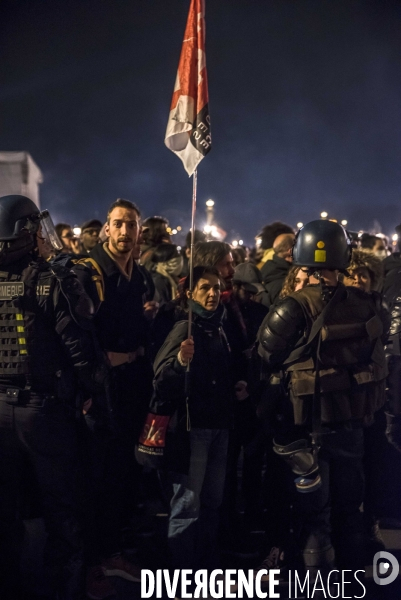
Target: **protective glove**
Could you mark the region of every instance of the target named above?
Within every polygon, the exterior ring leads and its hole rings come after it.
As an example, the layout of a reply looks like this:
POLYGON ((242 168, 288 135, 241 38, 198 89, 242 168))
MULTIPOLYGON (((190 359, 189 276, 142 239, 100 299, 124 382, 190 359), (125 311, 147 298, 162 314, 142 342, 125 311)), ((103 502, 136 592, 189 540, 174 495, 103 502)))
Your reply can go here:
POLYGON ((393 415, 389 413, 386 413, 386 421, 387 425, 385 433, 388 441, 401 453, 401 415, 393 415))

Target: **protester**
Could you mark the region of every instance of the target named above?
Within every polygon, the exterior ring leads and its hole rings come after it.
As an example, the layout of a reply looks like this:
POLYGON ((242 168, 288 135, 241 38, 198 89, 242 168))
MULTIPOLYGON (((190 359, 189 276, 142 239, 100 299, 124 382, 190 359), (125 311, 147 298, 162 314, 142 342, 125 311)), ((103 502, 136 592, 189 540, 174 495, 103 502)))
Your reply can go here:
POLYGON ((285 279, 280 293, 279 298, 284 298, 293 292, 303 289, 309 282, 309 276, 306 267, 294 266, 290 268, 290 269, 285 279))
POLYGON ((177 287, 179 280, 179 275, 181 274, 183 265, 183 259, 175 245, 168 243, 162 243, 155 248, 152 255, 152 259, 153 267, 150 272, 156 289, 155 300, 160 306, 169 302, 175 298, 177 293, 177 287))
POLYGON ((149 270, 152 270, 152 256, 155 249, 159 244, 167 243, 171 243, 171 238, 167 230, 169 224, 168 220, 160 216, 153 216, 155 217, 150 217, 144 220, 142 224, 141 241, 141 251, 140 264, 149 270))
POLYGON ((59 223, 55 225, 55 230, 63 246, 61 252, 69 254, 74 254, 73 241, 75 237, 72 229, 70 225, 63 223, 59 223))
POLYGON ((293 228, 279 221, 278 221, 267 225, 266 225, 258 235, 257 237, 260 241, 260 248, 263 253, 261 258, 257 265, 258 269, 262 269, 267 260, 271 260, 274 254, 273 245, 274 241, 279 235, 289 233, 294 233, 293 228))
POLYGON ((95 244, 83 264, 94 273, 90 279, 84 272, 83 283, 92 296, 97 310, 94 320, 95 329, 101 350, 107 355, 111 368, 108 395, 108 421, 100 420, 96 410, 88 408, 86 416, 88 453, 86 540, 88 560, 90 567, 87 578, 87 593, 91 598, 106 597, 116 592, 107 576, 116 575, 130 581, 140 581, 140 568, 122 553, 121 527, 128 522, 130 508, 134 503, 134 494, 139 492, 140 471, 134 460, 134 448, 145 416, 151 393, 152 370, 148 354, 148 342, 149 324, 145 313, 155 308, 153 302, 145 303, 147 291, 146 281, 134 260, 134 254, 137 250, 140 227, 140 211, 131 201, 119 198, 111 205, 108 212, 106 229, 107 241, 103 244, 95 244))
POLYGON ((194 293, 189 293, 189 278, 184 282, 185 308, 191 307, 194 314, 192 334, 188 339, 188 324, 185 320, 175 325, 158 354, 154 363, 156 393, 163 399, 178 403, 179 420, 182 415, 189 430, 189 464, 185 464, 188 458, 183 452, 181 470, 170 473, 173 488, 168 533, 168 539, 174 568, 211 569, 218 567, 217 544, 218 510, 222 502, 228 442, 228 434, 233 422, 233 388, 234 380, 231 357, 222 322, 224 308, 220 303, 221 282, 219 272, 213 267, 196 266, 194 270, 194 293), (189 391, 186 390, 186 369, 190 362, 189 391), (189 401, 186 407, 187 392, 189 401))
POLYGON ((102 228, 102 223, 97 219, 92 219, 85 222, 81 225, 81 232, 80 236, 81 246, 81 250, 84 255, 89 254, 92 249, 98 244, 99 239, 99 235, 102 228))
POLYGON ((273 246, 274 253, 271 260, 266 261, 261 270, 262 280, 265 288, 268 294, 268 305, 271 306, 275 302, 279 295, 285 279, 291 266, 292 260, 292 255, 291 253, 294 242, 294 233, 280 234, 274 241, 273 246))

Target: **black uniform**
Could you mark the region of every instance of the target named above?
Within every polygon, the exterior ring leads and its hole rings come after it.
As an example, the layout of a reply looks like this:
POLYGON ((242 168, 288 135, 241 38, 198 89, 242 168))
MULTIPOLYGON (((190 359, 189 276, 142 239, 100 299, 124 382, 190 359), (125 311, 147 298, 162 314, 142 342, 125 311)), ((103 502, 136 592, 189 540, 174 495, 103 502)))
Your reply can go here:
POLYGON ((2 598, 18 598, 18 579, 19 556, 23 535, 21 507, 21 492, 26 483, 29 473, 33 473, 32 480, 39 490, 41 507, 48 535, 44 559, 45 573, 50 592, 59 591, 61 598, 75 598, 78 591, 82 565, 82 543, 76 515, 75 483, 77 462, 77 414, 81 412, 77 400, 78 382, 83 392, 83 399, 92 397, 96 359, 91 335, 89 331, 92 305, 75 276, 68 269, 59 269, 57 275, 53 273, 48 263, 29 254, 17 262, 7 265, 0 274, 0 560, 0 590, 3 586, 2 598))
POLYGON ((361 516, 359 508, 363 498, 363 425, 371 420, 374 413, 384 402, 386 367, 382 339, 385 326, 373 299, 368 295, 354 288, 340 286, 325 291, 331 299, 329 303, 322 296, 320 286, 310 286, 283 299, 267 316, 259 332, 260 353, 271 366, 286 369, 290 402, 287 407, 287 428, 279 443, 286 444, 304 438, 308 441, 312 430, 319 430, 318 442, 320 447, 318 458, 322 487, 311 492, 297 494, 299 537, 306 567, 331 568, 334 558, 331 537, 335 546, 337 567, 348 569, 363 568, 363 544, 361 516), (308 336, 327 305, 325 318, 313 340, 308 336), (330 537, 331 523, 334 531, 330 537))

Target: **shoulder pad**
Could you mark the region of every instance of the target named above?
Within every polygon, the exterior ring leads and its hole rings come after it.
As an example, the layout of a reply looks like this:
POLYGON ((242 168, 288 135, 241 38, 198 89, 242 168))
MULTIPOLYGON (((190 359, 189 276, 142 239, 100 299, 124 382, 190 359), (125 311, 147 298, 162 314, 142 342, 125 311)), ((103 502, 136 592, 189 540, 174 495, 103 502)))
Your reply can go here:
POLYGON ((60 267, 60 271, 57 267, 57 272, 53 271, 59 283, 61 292, 68 304, 71 316, 77 324, 85 329, 89 329, 94 313, 94 306, 92 301, 85 291, 82 285, 74 272, 64 267, 60 267))

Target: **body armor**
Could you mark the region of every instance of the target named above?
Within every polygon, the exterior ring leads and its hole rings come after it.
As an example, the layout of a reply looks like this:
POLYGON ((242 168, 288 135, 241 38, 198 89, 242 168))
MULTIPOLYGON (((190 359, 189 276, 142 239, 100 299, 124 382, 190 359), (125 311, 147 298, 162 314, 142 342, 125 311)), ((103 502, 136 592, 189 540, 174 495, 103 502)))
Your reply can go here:
POLYGON ((67 270, 56 275, 45 261, 38 261, 30 264, 19 273, 0 271, 0 388, 2 393, 12 387, 18 390, 40 394, 55 394, 62 397, 71 397, 73 376, 66 378, 66 371, 70 372, 71 368, 60 344, 59 336, 72 320, 81 326, 85 323, 89 326, 91 309, 90 302, 76 277, 67 270), (56 314, 59 304, 67 302, 69 310, 62 319, 56 319, 56 314), (64 391, 60 391, 60 380, 62 376, 64 391), (70 379, 70 383, 65 387, 65 379, 70 379))
MULTIPOLYGON (((383 327, 372 299, 358 290, 346 288, 344 300, 339 302, 328 315, 320 332, 320 340, 315 351, 311 351, 292 362, 293 352, 286 361, 286 369, 290 377, 289 386, 290 398, 293 406, 295 425, 305 424, 310 416, 311 397, 315 392, 317 366, 319 371, 319 388, 321 403, 321 422, 330 424, 359 419, 369 420, 375 411, 383 405, 385 398, 385 381, 387 370, 382 340, 383 327)), ((309 330, 324 308, 325 304, 319 286, 309 286, 290 296, 301 305, 309 330)))

